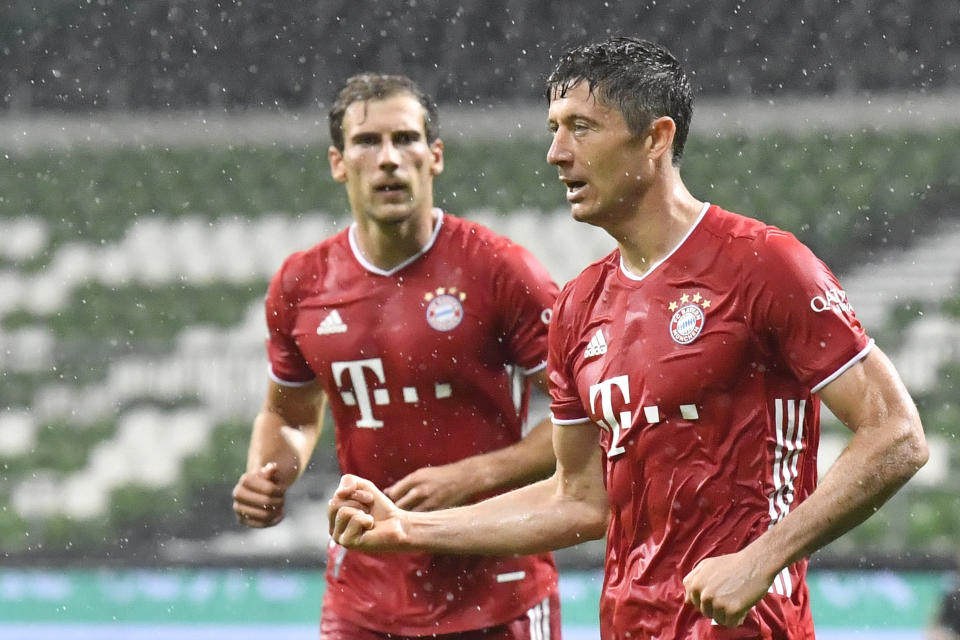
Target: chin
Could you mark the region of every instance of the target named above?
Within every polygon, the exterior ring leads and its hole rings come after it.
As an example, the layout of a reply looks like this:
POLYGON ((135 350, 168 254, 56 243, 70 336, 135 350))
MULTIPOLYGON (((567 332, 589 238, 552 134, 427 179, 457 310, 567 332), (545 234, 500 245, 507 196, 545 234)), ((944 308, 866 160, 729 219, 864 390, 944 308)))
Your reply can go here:
POLYGON ((380 209, 370 213, 370 218, 379 223, 401 223, 415 216, 415 210, 409 206, 399 206, 380 209))
POLYGON ((571 216, 575 221, 603 228, 601 216, 593 209, 582 207, 573 206, 571 209, 571 216))
POLYGON ((581 205, 573 204, 571 207, 571 215, 573 219, 579 222, 590 222, 593 212, 589 209, 581 205))

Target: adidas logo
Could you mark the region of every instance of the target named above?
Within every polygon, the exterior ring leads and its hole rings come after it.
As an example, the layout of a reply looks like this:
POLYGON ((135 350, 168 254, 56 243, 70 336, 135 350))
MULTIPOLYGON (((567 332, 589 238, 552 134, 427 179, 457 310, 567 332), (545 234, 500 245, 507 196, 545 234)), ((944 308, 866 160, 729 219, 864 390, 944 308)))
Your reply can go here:
POLYGON ((584 355, 585 358, 589 358, 605 354, 607 351, 607 345, 601 329, 598 329, 597 331, 591 339, 585 350, 584 355))
POLYGON ((342 320, 340 315, 337 310, 334 310, 321 322, 316 331, 318 335, 323 335, 341 333, 346 332, 348 327, 342 320))

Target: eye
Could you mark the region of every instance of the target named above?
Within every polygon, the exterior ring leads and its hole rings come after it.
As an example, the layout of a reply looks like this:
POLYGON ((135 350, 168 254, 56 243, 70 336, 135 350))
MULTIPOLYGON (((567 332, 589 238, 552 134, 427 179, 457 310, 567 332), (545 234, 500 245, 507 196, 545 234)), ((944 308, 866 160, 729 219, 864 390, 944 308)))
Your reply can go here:
POLYGON ((415 132, 398 132, 393 137, 394 144, 401 145, 407 145, 412 144, 420 140, 420 135, 415 132))
POLYGON ((357 145, 366 146, 376 146, 379 142, 379 136, 362 134, 354 137, 352 142, 357 145))

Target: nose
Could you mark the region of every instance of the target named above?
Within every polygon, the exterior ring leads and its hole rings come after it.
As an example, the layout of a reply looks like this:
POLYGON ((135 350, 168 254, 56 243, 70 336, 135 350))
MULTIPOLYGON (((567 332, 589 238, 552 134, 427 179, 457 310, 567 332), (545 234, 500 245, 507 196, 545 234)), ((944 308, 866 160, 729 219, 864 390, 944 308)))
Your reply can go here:
POLYGON ((399 151, 390 139, 388 138, 381 143, 377 159, 378 165, 382 168, 394 168, 400 165, 399 151))
POLYGON ((572 157, 566 142, 566 137, 561 128, 553 133, 553 137, 549 148, 548 149, 546 159, 549 164, 556 166, 570 162, 572 157))

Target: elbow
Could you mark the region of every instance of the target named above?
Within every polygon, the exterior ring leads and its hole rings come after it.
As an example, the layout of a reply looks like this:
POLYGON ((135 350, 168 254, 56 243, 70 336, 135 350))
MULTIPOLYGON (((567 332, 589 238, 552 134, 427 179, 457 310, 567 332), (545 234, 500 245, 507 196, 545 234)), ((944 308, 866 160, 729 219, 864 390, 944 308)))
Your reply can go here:
POLYGON ((584 537, 588 540, 595 540, 604 538, 607 532, 607 521, 595 523, 596 525, 587 530, 584 537))
POLYGON ((607 532, 609 521, 609 509, 605 508, 597 508, 592 511, 589 518, 581 530, 583 537, 588 540, 593 540, 603 538, 607 532))
POLYGON ((576 527, 572 539, 565 546, 605 538, 607 531, 607 520, 594 519, 589 522, 582 522, 576 527))
POLYGON ((902 481, 905 482, 915 475, 928 461, 930 454, 929 447, 923 432, 919 419, 914 419, 899 439, 898 446, 900 465, 903 475, 902 481))
POLYGON ((910 446, 912 455, 910 460, 912 467, 912 475, 914 474, 928 462, 930 454, 929 447, 923 434, 920 430, 913 438, 910 446))
POLYGON ((567 541, 561 546, 568 546, 602 538, 606 536, 609 519, 609 510, 598 505, 585 505, 581 504, 579 510, 568 512, 567 526, 567 541))

